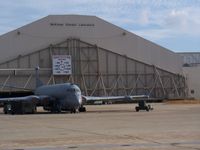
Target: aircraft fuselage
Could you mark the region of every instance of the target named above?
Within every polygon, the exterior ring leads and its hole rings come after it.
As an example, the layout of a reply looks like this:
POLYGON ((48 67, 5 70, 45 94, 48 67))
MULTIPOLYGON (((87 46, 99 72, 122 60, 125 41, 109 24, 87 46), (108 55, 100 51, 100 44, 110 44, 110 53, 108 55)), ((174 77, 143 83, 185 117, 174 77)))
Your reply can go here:
MULTIPOLYGON (((77 85, 69 83, 65 83, 63 84, 49 85, 45 85, 37 88, 35 92, 35 95, 40 96, 46 95, 47 96, 50 98, 50 102, 52 98, 52 103, 50 103, 50 108, 51 107, 54 107, 51 109, 57 109, 58 111, 65 110, 75 110, 79 108, 82 104, 81 90, 80 89, 77 85)), ((44 109, 46 108, 48 107, 44 107, 44 109)))

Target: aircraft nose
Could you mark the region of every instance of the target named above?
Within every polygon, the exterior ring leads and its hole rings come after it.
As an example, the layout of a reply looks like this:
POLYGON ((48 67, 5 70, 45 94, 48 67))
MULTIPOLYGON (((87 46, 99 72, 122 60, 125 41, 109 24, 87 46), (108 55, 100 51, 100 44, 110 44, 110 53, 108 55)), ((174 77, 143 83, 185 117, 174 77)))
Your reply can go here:
POLYGON ((77 96, 78 102, 80 106, 82 103, 82 96, 77 96))

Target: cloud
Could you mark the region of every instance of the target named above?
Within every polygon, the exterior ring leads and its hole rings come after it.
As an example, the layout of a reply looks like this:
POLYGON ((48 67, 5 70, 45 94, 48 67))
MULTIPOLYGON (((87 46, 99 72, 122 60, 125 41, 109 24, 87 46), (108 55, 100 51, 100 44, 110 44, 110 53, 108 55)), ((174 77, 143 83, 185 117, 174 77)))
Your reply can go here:
POLYGON ((149 24, 149 18, 150 12, 145 10, 143 11, 142 12, 139 20, 140 24, 145 25, 149 24))
POLYGON ((195 4, 194 6, 169 9, 169 8, 161 10, 152 10, 152 9, 147 11, 141 10, 141 12, 138 16, 141 18, 145 18, 144 19, 138 20, 134 20, 134 25, 131 29, 131 31, 139 35, 148 39, 149 40, 156 42, 164 39, 171 38, 188 36, 188 38, 195 37, 200 39, 200 9, 195 4), (144 24, 141 27, 141 23, 145 23, 144 24), (143 14, 142 12, 146 12, 146 15, 145 13, 143 14), (145 24, 147 26, 143 27, 145 24), (143 20, 145 21, 140 21, 143 20))
POLYGON ((171 10, 171 11, 167 17, 165 19, 165 25, 167 28, 171 28, 175 30, 179 30, 179 32, 183 34, 198 35, 200 32, 200 16, 196 14, 200 14, 200 11, 195 9, 196 8, 184 8, 186 9, 178 10, 171 10))
POLYGON ((186 30, 188 23, 187 25, 188 18, 188 14, 187 12, 183 10, 178 10, 180 11, 176 10, 172 10, 168 16, 167 17, 165 21, 167 26, 174 28, 178 28, 182 30, 186 30))

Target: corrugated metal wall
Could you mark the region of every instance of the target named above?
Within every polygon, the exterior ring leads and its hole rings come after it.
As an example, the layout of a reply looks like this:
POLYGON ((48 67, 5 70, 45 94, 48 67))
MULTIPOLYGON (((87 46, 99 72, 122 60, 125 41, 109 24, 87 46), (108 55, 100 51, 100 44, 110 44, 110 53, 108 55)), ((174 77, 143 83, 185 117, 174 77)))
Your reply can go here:
POLYGON ((65 41, 55 45, 50 45, 46 48, 24 56, 19 56, 14 59, 1 64, 0 65, 0 77, 1 91, 8 90, 17 90, 11 86, 18 86, 26 88, 34 89, 35 86, 34 71, 33 67, 40 66, 40 74, 41 78, 45 84, 52 84, 66 82, 73 82, 77 84, 81 87, 83 94, 88 95, 125 95, 146 94, 150 94, 151 97, 160 98, 166 97, 171 98, 184 97, 186 96, 185 87, 185 78, 178 74, 174 74, 161 69, 155 66, 146 64, 132 59, 125 55, 121 55, 88 43, 81 41, 78 39, 68 39, 65 41), (73 74, 70 76, 53 76, 51 72, 52 62, 52 55, 61 55, 63 54, 72 55, 72 69, 73 74), (11 85, 10 87, 5 86, 7 85, 11 85))

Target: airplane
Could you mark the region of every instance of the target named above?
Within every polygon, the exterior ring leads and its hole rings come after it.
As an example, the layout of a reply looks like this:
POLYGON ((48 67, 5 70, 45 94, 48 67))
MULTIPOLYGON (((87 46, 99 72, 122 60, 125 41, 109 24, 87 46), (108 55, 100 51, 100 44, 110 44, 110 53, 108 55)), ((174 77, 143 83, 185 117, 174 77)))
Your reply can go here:
POLYGON ((77 111, 82 112, 86 112, 86 108, 82 105, 84 105, 83 101, 89 102, 94 101, 106 101, 127 100, 131 100, 139 98, 149 98, 149 96, 147 95, 124 96, 106 96, 102 97, 92 96, 85 96, 81 95, 81 91, 79 87, 76 85, 72 83, 66 83, 50 85, 44 85, 39 78, 39 74, 38 73, 39 67, 35 67, 36 73, 36 88, 33 95, 20 97, 0 98, 0 102, 4 104, 4 112, 5 114, 9 113, 13 114, 18 113, 22 114, 25 113, 35 113, 37 108, 37 106, 43 106, 43 109, 51 112, 55 112, 59 113, 62 111, 69 111, 72 113, 76 113, 77 111))

